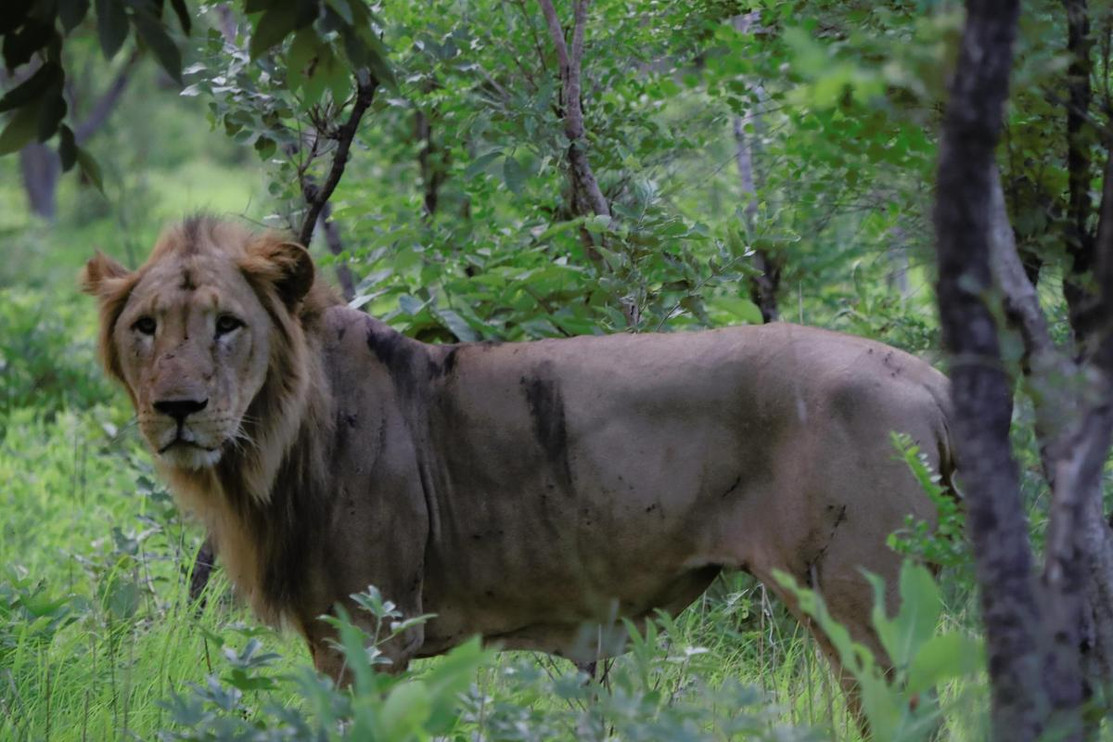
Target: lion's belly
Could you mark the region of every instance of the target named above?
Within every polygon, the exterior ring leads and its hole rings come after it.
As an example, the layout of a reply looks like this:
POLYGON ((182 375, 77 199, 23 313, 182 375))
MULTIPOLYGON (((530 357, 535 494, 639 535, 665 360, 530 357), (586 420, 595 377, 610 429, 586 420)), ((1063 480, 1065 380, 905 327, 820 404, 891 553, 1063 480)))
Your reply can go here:
MULTIPOLYGON (((503 459, 473 438, 460 467, 448 477, 453 493, 467 492, 460 507, 444 504, 434 547, 427 555, 423 610, 439 616, 426 627, 424 654, 436 654, 476 633, 509 647, 534 649, 576 658, 590 657, 598 650, 599 626, 614 625, 625 638, 620 618, 642 619, 658 608, 678 612, 702 592, 724 564, 739 564, 737 553, 723 552, 723 516, 744 492, 736 434, 711 423, 696 430, 674 421, 660 419, 633 441, 625 424, 601 425, 588 436, 581 436, 557 462, 519 454, 518 460, 503 459)), ((728 541, 739 546, 737 532, 728 541)))
POLYGON ((476 634, 507 649, 532 649, 583 661, 619 652, 628 634, 621 619, 633 619, 637 624, 660 609, 676 614, 701 594, 720 571, 717 565, 684 569, 655 569, 661 565, 644 565, 632 572, 629 565, 614 565, 616 569, 626 568, 632 579, 624 580, 616 576, 613 591, 600 591, 597 585, 570 571, 555 569, 531 579, 522 574, 505 574, 504 579, 472 584, 470 590, 461 590, 462 585, 433 580, 427 582, 423 609, 438 616, 426 625, 424 641, 418 656, 436 656, 476 634))

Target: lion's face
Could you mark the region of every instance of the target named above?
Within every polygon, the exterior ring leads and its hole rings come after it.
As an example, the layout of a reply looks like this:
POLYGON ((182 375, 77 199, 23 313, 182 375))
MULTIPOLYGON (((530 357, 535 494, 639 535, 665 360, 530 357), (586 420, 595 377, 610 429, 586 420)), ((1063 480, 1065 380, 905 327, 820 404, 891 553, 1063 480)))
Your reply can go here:
POLYGON ((271 239, 258 238, 230 225, 202 222, 208 229, 184 226, 165 235, 144 267, 132 274, 99 253, 86 267, 85 288, 102 299, 102 353, 110 372, 124 383, 132 399, 141 433, 162 464, 194 471, 215 465, 230 448, 255 446, 246 428, 249 408, 267 380, 276 321, 289 320, 290 280, 299 281, 295 301, 303 295, 302 285, 312 281, 312 266, 303 248, 271 239))
POLYGON ((115 325, 112 338, 124 380, 134 398, 139 427, 153 451, 169 464, 194 470, 216 464, 226 446, 235 445, 243 434, 242 423, 249 404, 261 388, 267 373, 271 322, 258 297, 233 262, 208 256, 181 263, 157 264, 138 281, 115 325))

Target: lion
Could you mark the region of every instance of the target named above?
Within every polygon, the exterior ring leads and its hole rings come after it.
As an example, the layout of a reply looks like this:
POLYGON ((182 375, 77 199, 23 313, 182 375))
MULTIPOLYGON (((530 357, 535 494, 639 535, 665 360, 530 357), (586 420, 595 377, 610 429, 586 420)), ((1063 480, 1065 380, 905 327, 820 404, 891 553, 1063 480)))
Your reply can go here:
MULTIPOLYGON (((318 670, 340 680, 345 672, 323 616, 344 605, 360 621, 350 596, 374 584, 407 615, 434 614, 426 623, 409 627, 384 649, 397 670, 415 658, 441 654, 475 634, 504 648, 534 649, 586 663, 620 650, 621 617, 640 625, 659 610, 675 614, 696 599, 724 569, 749 571, 801 617, 796 602, 773 576, 780 569, 823 594, 832 616, 884 661, 884 651, 871 624, 872 593, 863 568, 895 585, 901 559, 885 543, 907 518, 934 519, 934 506, 891 446, 891 431, 909 433, 948 482, 954 469, 947 410, 947 378, 914 356, 871 340, 787 323, 686 332, 436 345, 421 343, 344 304, 318 277, 307 249, 274 234, 263 234, 201 215, 166 229, 145 265, 132 273, 98 251, 83 271, 83 288, 100 301, 100 350, 106 371, 126 388, 154 462, 181 505, 203 521, 235 586, 263 621, 291 625, 304 636, 318 670)), ((814 638, 838 669, 831 643, 818 631, 814 638)))

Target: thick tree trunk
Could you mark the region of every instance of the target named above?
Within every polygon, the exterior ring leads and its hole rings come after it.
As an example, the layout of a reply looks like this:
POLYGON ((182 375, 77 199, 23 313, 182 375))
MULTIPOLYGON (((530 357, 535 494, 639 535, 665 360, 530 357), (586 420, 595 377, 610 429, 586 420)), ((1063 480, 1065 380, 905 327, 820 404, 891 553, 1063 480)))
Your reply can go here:
POLYGON ((986 302, 991 295, 990 255, 993 160, 1007 94, 1019 5, 1018 0, 968 0, 966 24, 958 64, 950 85, 950 97, 945 114, 938 175, 935 215, 939 272, 938 297, 944 342, 949 354, 955 428, 986 634, 992 692, 993 738, 1021 742, 1036 739, 1044 727, 1049 705, 1042 686, 1041 616, 1037 605, 1026 523, 1020 503, 1018 470, 1010 450, 1011 383, 1003 367, 994 314, 986 302))

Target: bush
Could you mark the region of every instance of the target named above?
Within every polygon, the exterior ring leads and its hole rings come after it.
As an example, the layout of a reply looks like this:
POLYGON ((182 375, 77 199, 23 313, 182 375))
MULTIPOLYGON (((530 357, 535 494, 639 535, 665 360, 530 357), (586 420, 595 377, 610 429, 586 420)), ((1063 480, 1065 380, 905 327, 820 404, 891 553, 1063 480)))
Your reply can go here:
POLYGON ((74 301, 58 302, 42 292, 0 287, 0 412, 5 419, 13 408, 34 406, 49 417, 67 407, 83 409, 110 400, 113 391, 97 367, 95 346, 91 325, 91 308, 74 301))

